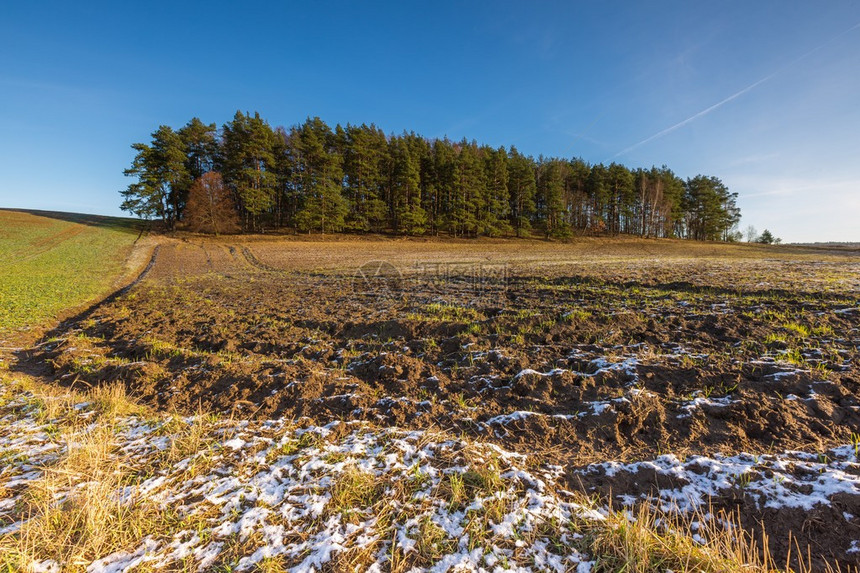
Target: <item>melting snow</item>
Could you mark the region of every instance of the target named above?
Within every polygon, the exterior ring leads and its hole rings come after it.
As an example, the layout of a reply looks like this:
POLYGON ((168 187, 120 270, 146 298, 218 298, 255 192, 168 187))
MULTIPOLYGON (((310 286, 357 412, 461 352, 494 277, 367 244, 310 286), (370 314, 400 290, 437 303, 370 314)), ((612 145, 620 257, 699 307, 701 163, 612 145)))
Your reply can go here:
POLYGON ((829 505, 836 494, 860 495, 860 469, 853 446, 841 446, 819 457, 803 452, 786 452, 782 454, 756 456, 744 453, 733 456, 692 456, 682 461, 674 455, 663 455, 654 460, 627 464, 608 462, 590 465, 583 471, 612 477, 622 472, 636 474, 644 470, 651 471, 671 479, 675 486, 659 490, 657 497, 662 501, 662 510, 687 510, 707 505, 710 499, 725 495, 731 490, 741 490, 761 508, 799 508, 810 510, 817 505, 829 505))
MULTIPOLYGON (((153 569, 174 568, 189 559, 198 570, 225 564, 239 571, 252 570, 266 558, 282 558, 290 571, 323 570, 344 551, 365 548, 373 558, 368 570, 386 570, 394 542, 405 559, 416 550, 427 522, 445 534, 449 548, 428 570, 444 572, 456 567, 477 570, 499 570, 504 559, 513 571, 591 569, 588 560, 570 543, 578 537, 568 526, 575 519, 601 520, 603 515, 550 488, 560 474, 558 468, 527 469, 526 456, 506 451, 492 444, 466 444, 445 434, 374 428, 361 423, 333 423, 323 427, 294 428, 287 420, 206 422, 204 441, 217 447, 205 447, 174 463, 163 463, 166 448, 197 421, 187 418, 180 424, 151 423, 132 417, 116 421, 117 457, 149 477, 125 485, 119 493, 121 500, 146 500, 163 510, 169 508, 183 520, 177 530, 154 532, 137 545, 99 558, 85 565, 88 573, 117 572, 140 566, 153 569), (334 506, 338 484, 357 472, 370 477, 381 489, 374 506, 363 508, 354 502, 334 506), (495 466, 499 485, 487 490, 469 490, 469 497, 459 504, 439 494, 454 474, 462 479, 495 466), (496 517, 485 517, 486 540, 470 543, 472 523, 493 505, 505 509, 496 517), (562 555, 540 527, 545 523, 558 524, 554 534, 565 540, 562 555), (380 528, 379 514, 408 515, 380 528), (526 544, 519 541, 526 536, 535 542, 526 544)), ((0 518, 16 528, 26 524, 27 515, 14 518, 16 504, 28 484, 43 477, 40 469, 62 459, 69 442, 46 434, 34 411, 21 408, 24 396, 0 409, 0 457, 13 460, 0 474, 0 518), (13 452, 27 452, 26 456, 9 455, 13 452)), ((59 572, 65 564, 46 561, 30 564, 33 571, 59 572)), ((87 484, 72 482, 57 500, 67 499, 87 484)), ((509 419, 531 416, 531 412, 514 412, 509 419)), ((85 407, 74 414, 86 417, 85 407)))

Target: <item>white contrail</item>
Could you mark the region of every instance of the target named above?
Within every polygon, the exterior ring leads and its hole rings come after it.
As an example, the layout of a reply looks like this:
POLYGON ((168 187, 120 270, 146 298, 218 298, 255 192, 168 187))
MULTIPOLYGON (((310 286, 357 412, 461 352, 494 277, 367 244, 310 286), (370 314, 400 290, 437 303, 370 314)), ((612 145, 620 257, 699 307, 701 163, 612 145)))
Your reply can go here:
POLYGON ((616 158, 682 127, 687 124, 709 113, 731 101, 741 96, 777 75, 841 37, 850 32, 860 27, 860 21, 858 23, 824 43, 803 54, 780 68, 776 71, 755 82, 715 104, 687 118, 682 121, 662 130, 655 134, 616 153, 612 158, 616 158))
POLYGON ((686 119, 663 130, 639 142, 624 149, 613 156, 615 158, 648 143, 653 140, 663 136, 705 115, 744 94, 773 77, 780 72, 774 72, 719 102, 691 116, 686 119))

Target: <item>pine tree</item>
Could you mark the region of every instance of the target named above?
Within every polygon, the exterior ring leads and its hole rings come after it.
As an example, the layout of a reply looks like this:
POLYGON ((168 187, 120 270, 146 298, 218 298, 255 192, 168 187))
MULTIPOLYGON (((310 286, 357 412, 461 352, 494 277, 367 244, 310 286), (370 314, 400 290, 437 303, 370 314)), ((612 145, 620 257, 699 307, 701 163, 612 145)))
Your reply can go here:
POLYGON ((275 135, 270 126, 256 112, 253 117, 237 111, 232 122, 225 124, 223 128, 223 174, 225 181, 234 189, 241 209, 246 215, 246 226, 256 230, 260 216, 271 210, 275 203, 277 184, 274 149, 276 145, 275 135))
POLYGON ((515 147, 511 147, 508 163, 509 217, 517 237, 520 237, 531 228, 531 219, 534 215, 535 205, 534 201, 536 189, 534 164, 531 159, 520 154, 515 147))
POLYGON ((699 175, 691 179, 688 179, 685 186, 685 207, 687 223, 687 231, 689 238, 697 240, 716 240, 725 239, 728 233, 736 225, 740 217, 740 212, 735 203, 737 193, 730 193, 723 183, 718 178, 699 175))
POLYGON ((766 244, 773 244, 776 240, 772 234, 768 229, 764 229, 764 230, 761 234, 756 240, 757 243, 766 244))
POLYGON ((587 187, 591 205, 589 222, 588 223, 588 230, 593 233, 601 233, 607 229, 607 222, 609 214, 608 206, 610 193, 607 184, 608 173, 606 167, 602 164, 592 165, 588 178, 587 187))
POLYGON ((578 157, 568 162, 564 184, 565 192, 565 208, 566 222, 573 228, 584 230, 588 228, 591 204, 588 196, 587 189, 591 168, 586 162, 578 157))
POLYGON ((340 231, 343 227, 348 208, 341 192, 343 181, 342 158, 337 152, 335 136, 330 127, 319 118, 307 119, 302 126, 295 128, 291 140, 295 165, 294 175, 302 196, 303 202, 296 216, 296 227, 303 231, 317 230, 322 233, 340 231))
POLYGON ((607 170, 606 183, 609 189, 608 222, 608 230, 612 233, 627 232, 627 221, 634 215, 631 208, 634 198, 633 177, 630 171, 624 166, 613 162, 607 170))
POLYGON ((174 229, 185 203, 190 177, 185 163, 186 157, 184 145, 179 135, 171 127, 162 125, 152 135, 152 141, 150 145, 138 143, 132 145, 137 154, 130 168, 123 171, 126 176, 137 177, 138 181, 120 193, 124 198, 121 208, 139 217, 160 219, 168 229, 174 229))
POLYGON ((497 236, 511 232, 511 228, 508 222, 509 210, 509 187, 508 156, 504 146, 496 149, 486 146, 481 149, 484 159, 484 166, 486 183, 484 200, 480 202, 483 206, 483 212, 481 217, 484 235, 497 236))
POLYGON ((537 188, 536 192, 537 222, 546 237, 564 238, 570 236, 570 229, 564 218, 564 184, 563 161, 556 159, 546 160, 540 157, 537 168, 537 188))
POLYGON ((451 229, 455 235, 469 234, 475 236, 484 231, 486 222, 481 218, 486 194, 486 184, 485 173, 476 142, 469 143, 465 139, 456 146, 458 151, 454 164, 453 185, 449 218, 451 229))
POLYGON ((663 237, 682 237, 684 234, 684 200, 685 188, 684 181, 678 177, 667 167, 663 166, 659 171, 659 175, 663 184, 663 210, 662 217, 663 237))
POLYGON ((296 196, 291 185, 293 166, 289 152, 289 135, 282 126, 274 129, 274 141, 272 149, 274 160, 271 170, 275 177, 274 208, 273 216, 275 224, 279 227, 293 224, 297 210, 296 196))
POLYGON ((436 234, 440 231, 454 232, 454 223, 453 216, 455 164, 456 154, 454 145, 446 138, 433 142, 431 154, 432 160, 431 180, 427 183, 427 193, 431 195, 425 203, 432 206, 428 211, 432 229, 436 234))
POLYGON ((389 142, 389 155, 390 159, 388 197, 391 229, 396 232, 404 232, 408 234, 422 234, 426 229, 427 219, 425 211, 421 206, 420 179, 420 150, 412 145, 410 139, 415 134, 409 135, 405 134, 400 137, 392 137, 389 142))
POLYGON ((360 125, 362 126, 347 126, 343 132, 342 152, 345 181, 344 194, 348 207, 348 212, 345 222, 345 227, 351 230, 380 232, 386 218, 386 205, 382 198, 385 186, 385 169, 389 160, 388 145, 384 133, 375 126, 360 125))
POLYGON ((214 169, 219 149, 217 137, 217 128, 215 123, 209 124, 203 124, 199 118, 194 117, 183 127, 178 132, 186 151, 186 168, 192 180, 196 180, 204 174, 214 169))

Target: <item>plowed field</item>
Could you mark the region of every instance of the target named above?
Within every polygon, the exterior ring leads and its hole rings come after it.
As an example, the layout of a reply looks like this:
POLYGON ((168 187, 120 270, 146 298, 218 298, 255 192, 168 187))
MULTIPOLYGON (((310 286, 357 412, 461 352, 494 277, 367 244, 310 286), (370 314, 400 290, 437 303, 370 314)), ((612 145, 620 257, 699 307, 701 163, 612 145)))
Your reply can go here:
POLYGON ((632 240, 586 240, 568 244, 518 241, 454 242, 396 240, 188 240, 164 240, 148 272, 129 291, 65 323, 42 340, 19 365, 73 387, 121 381, 139 399, 158 408, 188 413, 212 411, 259 419, 286 417, 320 425, 336 420, 363 420, 383 426, 440 430, 490 441, 563 469, 569 488, 600 494, 616 507, 649 497, 681 508, 709 503, 738 511, 752 529, 762 520, 776 554, 786 554, 789 532, 819 556, 850 564, 860 561, 860 470, 853 447, 860 443, 860 252, 632 240))

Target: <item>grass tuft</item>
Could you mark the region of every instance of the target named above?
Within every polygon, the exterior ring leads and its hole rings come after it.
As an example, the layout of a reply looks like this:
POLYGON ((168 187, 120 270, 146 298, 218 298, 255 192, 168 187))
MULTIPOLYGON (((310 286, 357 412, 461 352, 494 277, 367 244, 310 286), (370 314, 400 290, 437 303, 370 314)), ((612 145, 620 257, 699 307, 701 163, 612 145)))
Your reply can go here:
POLYGON ((641 573, 670 570, 680 572, 727 573, 746 571, 766 573, 777 569, 768 554, 765 536, 764 547, 760 546, 745 529, 741 528, 737 515, 718 511, 716 519, 700 511, 691 516, 683 517, 676 512, 667 513, 654 509, 650 503, 641 503, 633 516, 626 511, 611 512, 604 524, 592 531, 592 547, 599 560, 601 571, 623 571, 631 573, 641 573))

